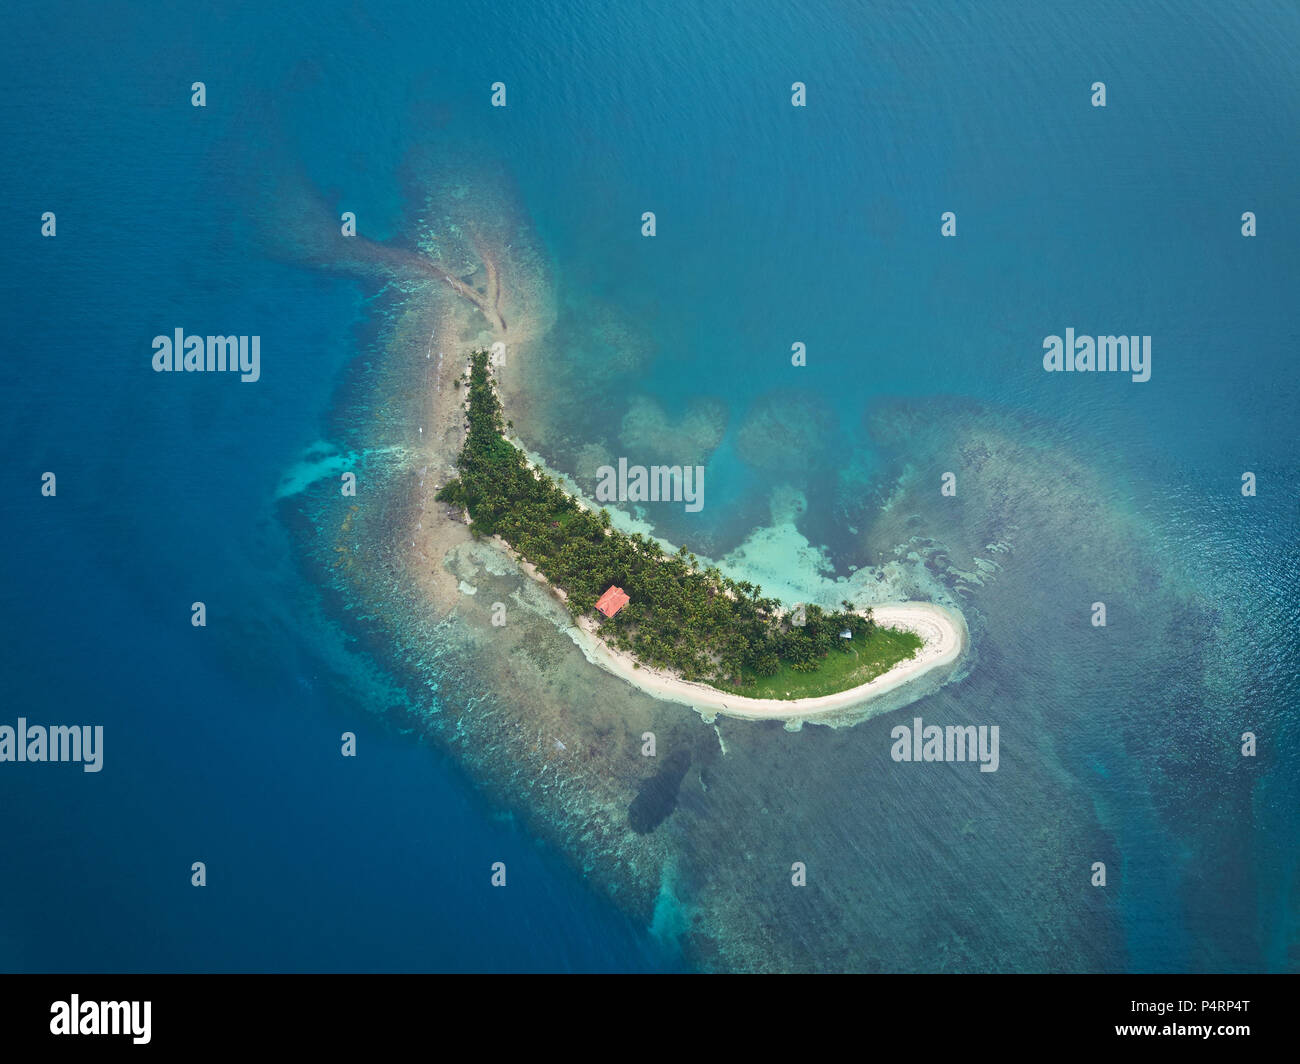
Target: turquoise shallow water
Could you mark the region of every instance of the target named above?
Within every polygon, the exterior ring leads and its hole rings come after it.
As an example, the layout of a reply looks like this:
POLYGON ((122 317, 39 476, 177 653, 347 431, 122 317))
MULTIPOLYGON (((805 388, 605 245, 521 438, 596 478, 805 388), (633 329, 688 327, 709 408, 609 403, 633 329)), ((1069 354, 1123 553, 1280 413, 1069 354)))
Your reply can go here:
MULTIPOLYGON (((0 774, 23 839, 0 893, 39 914, 111 900, 122 918, 83 938, 10 928, 0 959, 6 968, 643 968, 682 962, 550 851, 525 859, 538 884, 526 906, 499 911, 459 873, 503 849, 531 856, 534 840, 451 763, 379 727, 363 784, 338 780, 333 736, 396 698, 391 677, 343 666, 337 626, 302 573, 273 498, 282 477, 319 438, 368 445, 365 409, 349 415, 348 376, 384 302, 370 287, 295 264, 282 239, 313 202, 356 211, 366 235, 411 244, 427 159, 495 168, 535 230, 555 281, 560 317, 534 395, 535 448, 581 478, 584 447, 631 453, 620 433, 632 403, 656 403, 671 426, 703 402, 706 447, 707 506, 647 510, 660 534, 720 558, 767 522, 771 488, 790 483, 808 500, 799 529, 842 576, 917 536, 945 580, 984 557, 999 567, 957 590, 978 638, 971 676, 918 706, 927 718, 1002 723, 1005 766, 994 776, 893 771, 886 719, 841 732, 723 729, 729 750, 659 828, 678 855, 681 898, 796 846, 818 872, 816 899, 785 909, 782 893, 764 901, 784 937, 833 968, 1280 970, 1297 967, 1297 499, 1293 297, 1300 266, 1295 218, 1298 16, 1273 5, 805 5, 673 5, 644 14, 573 5, 399 5, 386 13, 69 7, 19 19, 4 45, 6 200, 21 219, 58 210, 57 241, 20 226, 4 269, 5 427, 14 510, 6 579, 9 705, 31 717, 97 713, 122 736, 111 776, 0 774), (148 374, 149 338, 175 327, 262 334, 265 380, 233 388, 148 374), (1152 381, 1043 374, 1041 338, 1067 329, 1153 335, 1152 381), (196 851, 227 867, 215 907, 195 908, 184 872, 196 851), (201 645, 184 621, 189 601, 207 595, 220 622, 201 645), (958 470, 957 507, 906 478, 958 470), (1074 876, 1096 858, 1112 870, 1109 893, 1073 889, 1074 876), (57 514, 29 488, 47 467, 61 472, 57 514), (1079 620, 1098 598, 1112 611, 1102 645, 1079 620), (907 513, 878 513, 903 475, 907 513), (323 935, 340 908, 358 915, 349 934, 323 935), (1245 729, 1261 736, 1254 763, 1235 755, 1245 729), (188 84, 207 80, 209 108, 188 108, 188 84), (486 106, 495 79, 508 83, 509 107, 486 106), (788 106, 793 80, 808 83, 809 108, 788 106), (1108 83, 1108 107, 1087 106, 1093 80, 1108 83), (938 237, 943 210, 958 213, 958 237, 938 237), (1257 213, 1259 237, 1240 237, 1241 211, 1257 213), (1258 497, 1240 497, 1242 471, 1258 474, 1258 497), (657 213, 656 239, 639 236, 642 211, 657 213), (790 368, 792 342, 807 344, 809 366, 790 368)), ((645 461, 684 459, 641 446, 645 461)))

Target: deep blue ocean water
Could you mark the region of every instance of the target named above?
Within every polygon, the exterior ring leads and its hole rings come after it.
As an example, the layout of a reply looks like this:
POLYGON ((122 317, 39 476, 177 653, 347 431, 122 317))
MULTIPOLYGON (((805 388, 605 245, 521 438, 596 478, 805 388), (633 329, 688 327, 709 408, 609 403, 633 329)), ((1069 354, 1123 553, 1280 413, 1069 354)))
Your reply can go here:
MULTIPOLYGON (((266 205, 281 174, 299 171, 382 239, 402 224, 401 165, 415 147, 504 164, 567 290, 611 303, 653 337, 657 359, 637 388, 675 413, 697 392, 725 398, 734 415, 787 381, 790 342, 809 345, 801 385, 826 406, 838 437, 862 448, 862 408, 875 396, 963 395, 1046 416, 1070 435, 1059 440, 1135 491, 1128 503, 1214 588, 1260 603, 1269 626, 1298 621, 1296 293, 1300 12, 1275 4, 824 4, 668 4, 635 15, 616 5, 507 3, 275 8, 250 3, 217 16, 204 5, 64 5, 13 14, 0 53, 10 250, 1 266, 6 510, 4 715, 105 725, 105 771, 94 776, 67 766, 0 766, 0 906, 19 917, 0 930, 0 968, 23 970, 665 969, 679 961, 478 794, 454 763, 372 722, 365 687, 320 682, 330 638, 271 505, 280 475, 321 432, 366 309, 358 286, 279 261, 266 205), (1041 373, 1041 337, 1066 329, 1154 335, 1153 381, 1070 380, 1041 373), (150 373, 151 337, 175 329, 262 335, 263 378, 257 385, 150 373), (1243 468, 1262 477, 1250 511, 1231 504, 1243 468), (511 867, 510 903, 486 886, 496 859, 511 867), (338 758, 341 731, 357 731, 364 757, 338 758), (492 81, 508 83, 509 108, 487 108, 492 81), (958 212, 958 239, 937 237, 942 211, 958 212), (809 108, 788 106, 793 80, 808 83, 809 108), (208 862, 207 890, 188 885, 193 860, 208 862), (657 212, 659 237, 639 237, 641 211, 657 212), (1106 109, 1087 106, 1093 80, 1108 85, 1106 109), (58 238, 40 237, 42 211, 57 211, 58 238), (1240 237, 1242 211, 1257 212, 1260 236, 1240 237), (193 600, 208 603, 209 627, 189 625, 193 600), (57 499, 38 494, 43 471, 58 473, 57 499), (207 82, 208 107, 189 106, 192 81, 207 82)), ((1259 926, 1240 967, 1294 968, 1297 914, 1296 648, 1267 640, 1258 714, 1278 724, 1246 851, 1259 926)), ((1191 930, 1163 918, 1159 881, 1125 895, 1124 942, 1133 967, 1176 967, 1194 955, 1191 930)), ((1143 801, 1118 787, 1099 816, 1178 878, 1179 841, 1144 825, 1143 801)), ((1135 767, 1082 742, 1078 768, 1122 781, 1135 767)), ((842 533, 811 515, 805 533, 832 544, 842 533)))

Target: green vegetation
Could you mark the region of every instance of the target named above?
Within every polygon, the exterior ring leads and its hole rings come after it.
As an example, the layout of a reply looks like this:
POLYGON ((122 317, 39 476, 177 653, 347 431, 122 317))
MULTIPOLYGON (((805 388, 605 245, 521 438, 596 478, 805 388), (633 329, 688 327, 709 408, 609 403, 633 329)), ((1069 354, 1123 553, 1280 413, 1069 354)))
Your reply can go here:
POLYGON ((502 410, 488 371, 488 352, 471 355, 468 438, 457 463, 460 476, 441 489, 437 499, 468 510, 475 535, 499 535, 565 595, 572 616, 601 616, 601 637, 646 664, 674 670, 681 676, 754 697, 795 698, 830 693, 863 683, 917 652, 922 642, 913 633, 881 628, 843 603, 844 611, 830 613, 814 605, 804 606, 802 626, 783 617, 779 600, 763 597, 760 587, 745 581, 731 581, 714 567, 702 568, 685 547, 668 555, 653 538, 613 530, 607 510, 586 510, 553 479, 530 468, 523 454, 505 438, 502 410), (622 586, 632 601, 608 620, 593 610, 598 597, 611 585, 622 586), (844 629, 852 632, 852 639, 839 638, 844 629))
POLYGON ((911 631, 874 626, 865 640, 841 640, 841 653, 828 653, 814 672, 799 672, 785 664, 771 677, 741 675, 741 682, 717 685, 752 698, 790 700, 815 697, 831 694, 864 684, 887 671, 900 661, 911 658, 922 645, 921 638, 911 631))

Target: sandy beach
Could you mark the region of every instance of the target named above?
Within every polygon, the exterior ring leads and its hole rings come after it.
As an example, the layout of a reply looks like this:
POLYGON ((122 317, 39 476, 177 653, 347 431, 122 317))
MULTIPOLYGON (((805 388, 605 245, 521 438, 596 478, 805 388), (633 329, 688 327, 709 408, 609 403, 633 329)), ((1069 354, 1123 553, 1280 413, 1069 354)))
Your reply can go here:
POLYGON ((459 299, 437 300, 431 318, 422 320, 430 333, 423 420, 415 447, 421 472, 412 524, 407 533, 416 556, 412 571, 440 616, 453 612, 460 597, 457 580, 443 563, 451 552, 472 539, 465 521, 451 518, 451 510, 434 499, 438 489, 456 474, 456 461, 465 439, 465 422, 468 393, 456 384, 465 375, 470 349, 490 349, 495 342, 509 343, 506 367, 497 367, 496 379, 504 401, 512 389, 507 367, 536 340, 539 324, 511 302, 511 292, 500 281, 499 253, 477 239, 473 246, 484 267, 487 295, 480 294, 439 268, 428 267, 459 299), (502 306, 512 309, 508 334, 502 306))
POLYGON ((664 671, 638 666, 630 654, 614 649, 598 637, 596 622, 585 618, 570 633, 589 660, 652 696, 689 706, 695 710, 744 719, 809 720, 840 713, 895 692, 934 671, 957 664, 968 646, 967 628, 961 615, 936 604, 919 602, 873 605, 873 617, 880 626, 913 630, 923 639, 923 645, 914 657, 900 663, 868 683, 833 694, 796 700, 757 699, 728 693, 700 683, 686 681, 664 671))

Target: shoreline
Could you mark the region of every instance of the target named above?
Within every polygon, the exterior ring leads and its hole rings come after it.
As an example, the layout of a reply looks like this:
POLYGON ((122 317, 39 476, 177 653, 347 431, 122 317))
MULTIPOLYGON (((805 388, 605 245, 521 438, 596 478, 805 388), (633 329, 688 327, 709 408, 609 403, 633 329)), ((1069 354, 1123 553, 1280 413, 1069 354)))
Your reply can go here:
MULTIPOLYGON (((901 661, 867 683, 829 694, 798 699, 760 699, 724 691, 701 682, 685 680, 667 671, 640 663, 630 652, 614 648, 599 635, 599 622, 586 616, 562 628, 592 664, 654 698, 690 707, 711 723, 719 715, 748 720, 778 720, 791 724, 805 721, 854 723, 909 704, 946 682, 969 648, 969 632, 963 615, 937 603, 916 601, 870 604, 873 620, 882 627, 907 629, 922 637, 922 646, 913 657, 901 661), (903 689, 927 677, 933 682, 929 689, 912 692, 903 689), (872 704, 874 712, 861 712, 861 707, 872 704), (886 700, 885 696, 898 693, 898 699, 886 700)), ((562 605, 567 596, 549 582, 535 566, 498 535, 492 535, 488 541, 562 605)))
MULTIPOLYGON (((596 622, 584 617, 568 632, 589 661, 657 699, 683 704, 699 712, 750 720, 778 720, 789 722, 818 719, 834 715, 852 716, 855 721, 875 714, 845 713, 905 687, 945 666, 956 666, 969 646, 969 634, 962 615, 937 604, 924 601, 871 605, 873 619, 882 627, 907 629, 920 635, 924 644, 912 658, 906 659, 865 684, 830 694, 799 699, 759 699, 732 693, 637 663, 630 653, 613 648, 599 637, 596 622)), ((914 700, 908 697, 904 702, 879 709, 880 713, 914 700)))

